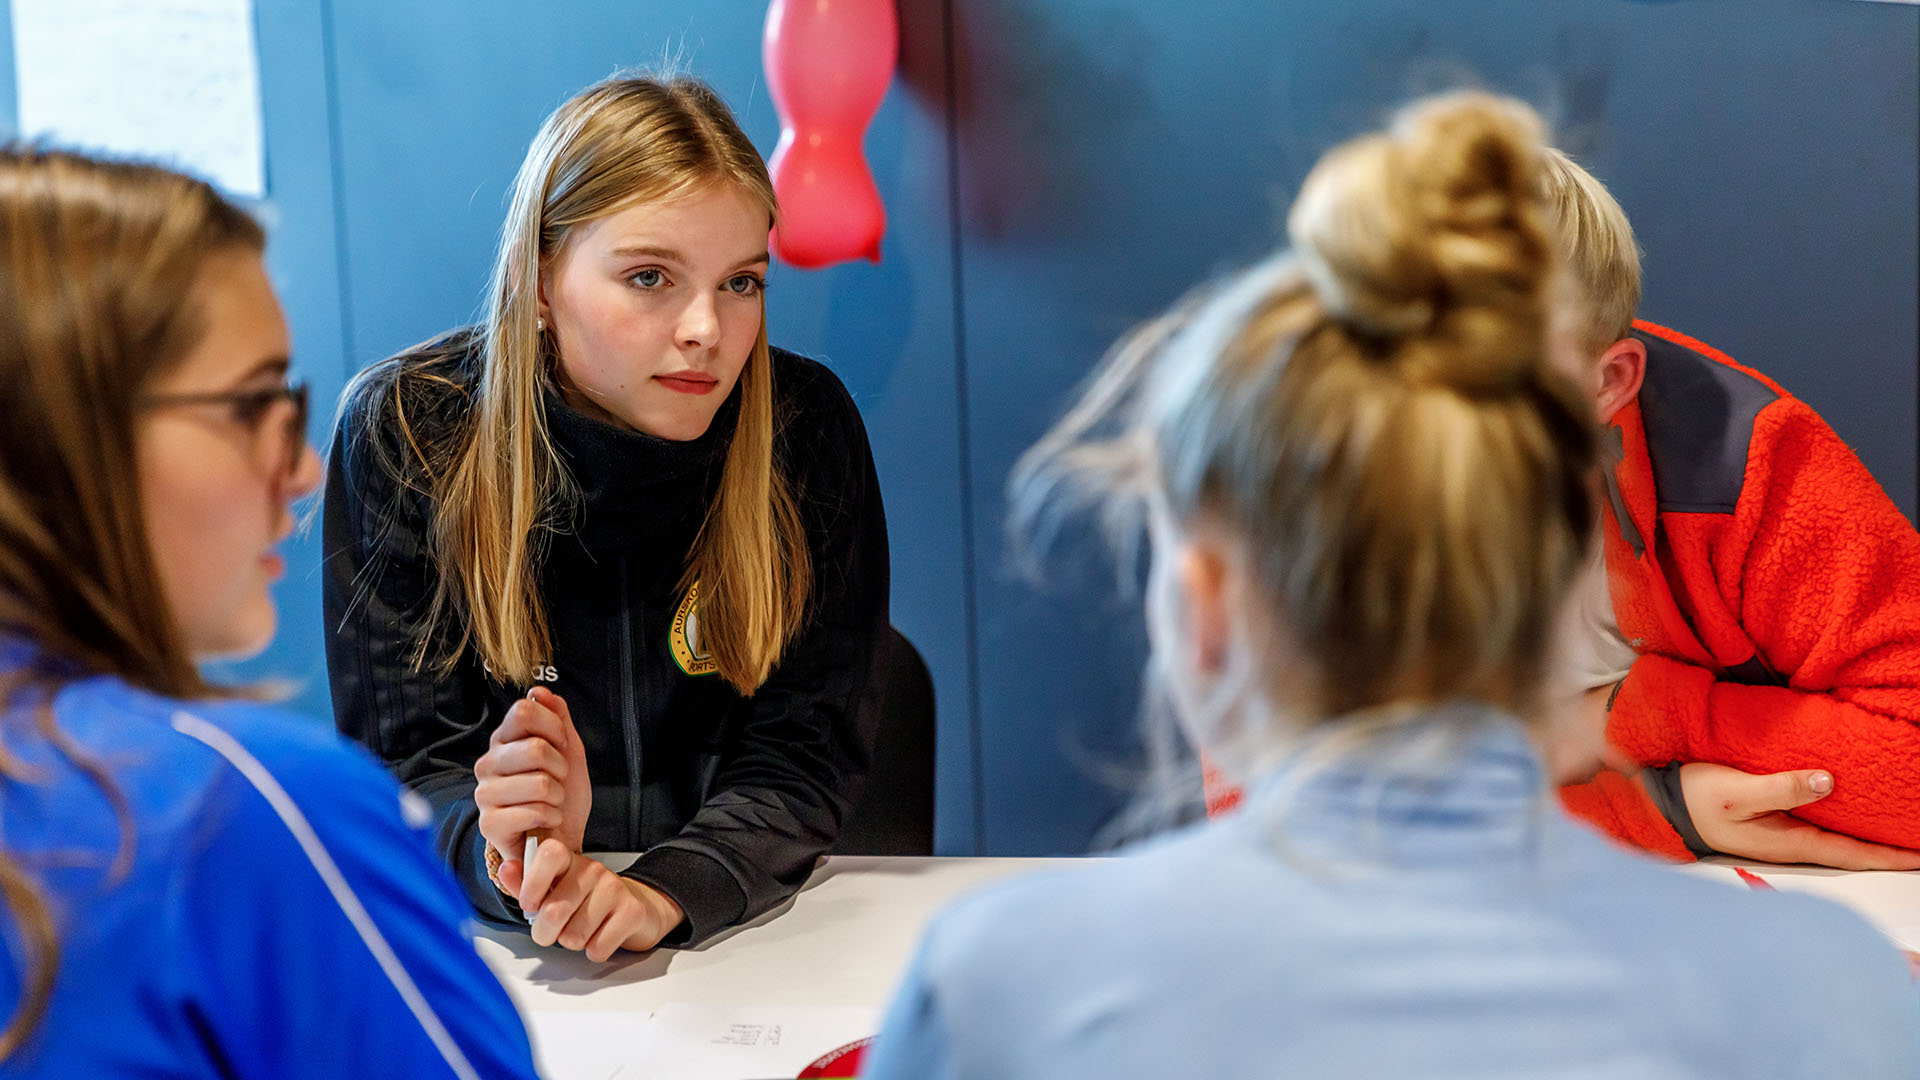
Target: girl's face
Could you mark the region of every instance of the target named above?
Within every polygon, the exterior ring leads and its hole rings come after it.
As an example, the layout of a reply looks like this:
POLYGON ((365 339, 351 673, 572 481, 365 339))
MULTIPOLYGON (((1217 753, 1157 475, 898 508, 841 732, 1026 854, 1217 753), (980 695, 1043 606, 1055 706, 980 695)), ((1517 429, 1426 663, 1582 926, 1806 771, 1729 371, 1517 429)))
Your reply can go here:
POLYGON ((572 406, 657 438, 684 442, 702 436, 737 381, 763 325, 763 293, 769 262, 767 243, 770 223, 766 207, 734 184, 714 184, 670 200, 636 204, 578 229, 541 274, 541 311, 558 349, 562 392, 572 406))
POLYGON ((285 569, 274 549, 293 529, 290 501, 313 490, 322 476, 319 460, 305 440, 303 412, 287 392, 289 341, 287 327, 258 254, 231 251, 208 258, 190 295, 206 323, 202 340, 185 358, 144 390, 136 443, 137 469, 145 531, 166 602, 187 648, 198 659, 241 656, 260 651, 271 639, 277 622, 269 588, 285 569))

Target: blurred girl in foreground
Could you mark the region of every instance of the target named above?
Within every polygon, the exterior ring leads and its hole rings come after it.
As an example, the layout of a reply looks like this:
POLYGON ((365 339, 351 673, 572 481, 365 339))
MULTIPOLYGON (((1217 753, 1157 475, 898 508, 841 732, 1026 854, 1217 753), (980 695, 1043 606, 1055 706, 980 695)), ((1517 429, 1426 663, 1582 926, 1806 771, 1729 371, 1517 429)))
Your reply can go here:
POLYGON ((423 823, 379 765, 325 729, 205 681, 197 662, 259 652, 276 628, 269 585, 283 569, 275 548, 293 528, 288 504, 317 485, 321 467, 305 440, 305 387, 289 383, 288 331, 263 266, 261 227, 204 183, 155 167, 18 147, 0 149, 0 818, 8 961, 0 966, 0 1076, 45 1077, 532 1077, 529 1043, 511 1004, 462 931, 464 902, 427 844, 423 823))
POLYGON ((1896 950, 1850 913, 1800 896, 1747 894, 1638 860, 1559 815, 1542 758, 1573 759, 1542 705, 1553 630, 1594 525, 1592 412, 1571 377, 1576 351, 1549 331, 1549 299, 1560 288, 1542 215, 1539 121, 1518 103, 1470 94, 1416 104, 1391 129, 1334 149, 1309 177, 1287 221, 1293 247, 1139 331, 1016 471, 1017 508, 1043 524, 1064 497, 1092 495, 1113 521, 1143 515, 1154 554, 1147 608, 1155 671, 1189 742, 1249 791, 1245 808, 1109 862, 1001 884, 963 901, 932 924, 876 1045, 870 1077, 1461 1076, 1914 1075, 1920 1046, 1910 984, 1896 950))

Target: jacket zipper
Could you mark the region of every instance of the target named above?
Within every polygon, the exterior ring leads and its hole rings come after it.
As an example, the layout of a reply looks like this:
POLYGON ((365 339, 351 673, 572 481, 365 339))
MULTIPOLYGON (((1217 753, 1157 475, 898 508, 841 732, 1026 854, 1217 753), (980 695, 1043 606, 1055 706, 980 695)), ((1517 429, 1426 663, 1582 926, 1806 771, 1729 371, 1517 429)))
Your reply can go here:
POLYGON ((640 836, 641 772, 640 726, 637 705, 633 656, 632 599, 629 585, 628 560, 623 554, 620 563, 621 614, 620 639, 621 704, 625 734, 627 772, 627 844, 638 845, 640 836))

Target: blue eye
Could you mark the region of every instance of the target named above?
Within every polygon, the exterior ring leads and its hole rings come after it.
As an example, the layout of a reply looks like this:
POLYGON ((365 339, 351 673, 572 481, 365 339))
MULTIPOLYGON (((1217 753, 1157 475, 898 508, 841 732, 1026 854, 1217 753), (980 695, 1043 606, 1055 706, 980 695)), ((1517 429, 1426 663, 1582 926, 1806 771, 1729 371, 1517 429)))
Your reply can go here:
POLYGON ((729 291, 741 296, 752 296, 758 294, 765 286, 765 282, 755 274, 740 274, 728 280, 726 287, 729 291))
POLYGON ((665 283, 664 273, 659 268, 649 267, 637 271, 629 277, 629 281, 640 288, 647 289, 656 288, 665 283))

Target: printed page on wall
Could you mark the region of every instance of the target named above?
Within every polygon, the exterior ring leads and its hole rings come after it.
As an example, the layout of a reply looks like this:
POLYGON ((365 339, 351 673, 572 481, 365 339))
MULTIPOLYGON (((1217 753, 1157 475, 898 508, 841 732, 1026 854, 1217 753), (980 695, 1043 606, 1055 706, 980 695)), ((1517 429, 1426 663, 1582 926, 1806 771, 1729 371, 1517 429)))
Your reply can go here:
POLYGON ((17 0, 10 0, 20 136, 48 139, 59 145, 154 160, 206 178, 236 197, 259 199, 267 194, 253 0, 17 0))

